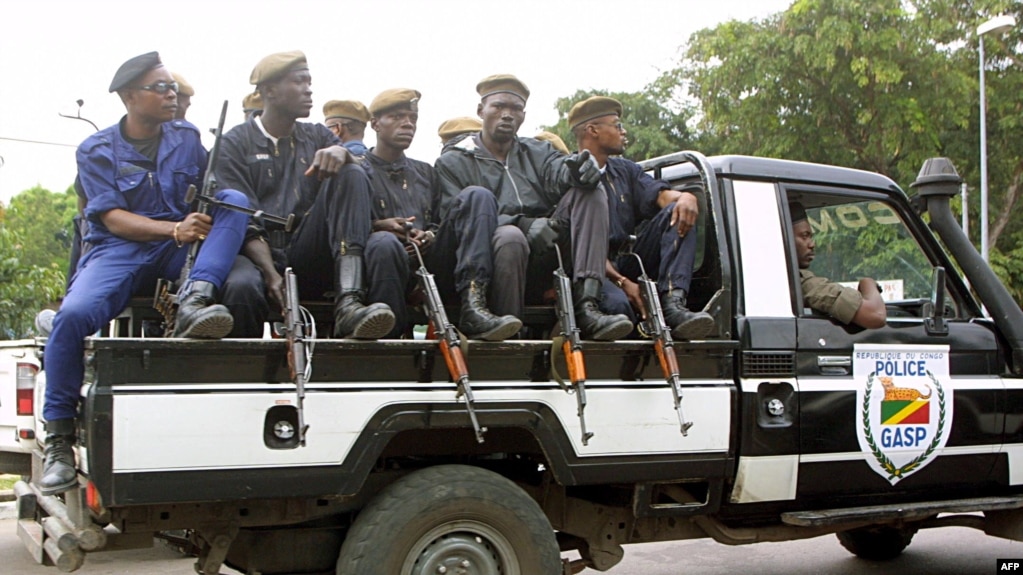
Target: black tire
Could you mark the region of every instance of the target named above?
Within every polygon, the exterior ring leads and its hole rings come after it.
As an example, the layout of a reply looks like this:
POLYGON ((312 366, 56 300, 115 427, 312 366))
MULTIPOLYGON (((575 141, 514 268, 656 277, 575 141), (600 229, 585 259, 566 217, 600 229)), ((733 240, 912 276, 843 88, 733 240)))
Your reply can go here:
POLYGON ((419 575, 462 572, 454 569, 460 565, 470 575, 556 575, 561 573, 560 553, 551 525, 536 502, 511 481, 491 471, 465 465, 441 465, 411 473, 385 488, 360 513, 349 530, 340 552, 336 570, 337 575, 419 575))
POLYGON ((850 530, 836 533, 837 538, 843 547, 853 554, 860 558, 875 561, 885 561, 893 559, 902 553, 912 540, 918 529, 910 527, 898 527, 886 525, 879 525, 850 530))

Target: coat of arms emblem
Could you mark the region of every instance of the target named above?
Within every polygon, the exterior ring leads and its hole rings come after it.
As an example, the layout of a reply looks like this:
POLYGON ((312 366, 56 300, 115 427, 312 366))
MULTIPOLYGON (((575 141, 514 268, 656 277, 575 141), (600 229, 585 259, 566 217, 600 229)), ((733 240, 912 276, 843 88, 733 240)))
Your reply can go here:
POLYGON ((948 385, 948 346, 867 346, 857 345, 854 352, 854 376, 857 382, 857 436, 868 465, 893 485, 925 467, 941 452, 948 439, 952 418, 952 391, 948 385))

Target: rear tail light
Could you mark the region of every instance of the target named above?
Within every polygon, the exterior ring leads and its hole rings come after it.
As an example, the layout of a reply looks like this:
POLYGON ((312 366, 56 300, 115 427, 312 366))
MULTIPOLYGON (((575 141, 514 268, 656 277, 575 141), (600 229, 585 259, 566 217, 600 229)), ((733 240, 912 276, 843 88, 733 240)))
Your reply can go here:
POLYGON ((29 415, 33 415, 34 409, 34 396, 36 377, 39 368, 35 364, 29 363, 18 363, 17 368, 16 385, 17 415, 22 416, 29 415))

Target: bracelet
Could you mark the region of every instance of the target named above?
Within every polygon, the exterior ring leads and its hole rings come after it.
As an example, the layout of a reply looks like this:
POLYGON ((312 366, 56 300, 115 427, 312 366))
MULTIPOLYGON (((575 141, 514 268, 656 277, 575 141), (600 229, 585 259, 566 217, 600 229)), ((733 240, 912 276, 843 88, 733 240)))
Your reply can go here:
POLYGON ((179 248, 183 247, 183 243, 179 240, 178 235, 178 230, 181 223, 180 221, 175 224, 173 231, 173 238, 175 242, 177 247, 179 248))

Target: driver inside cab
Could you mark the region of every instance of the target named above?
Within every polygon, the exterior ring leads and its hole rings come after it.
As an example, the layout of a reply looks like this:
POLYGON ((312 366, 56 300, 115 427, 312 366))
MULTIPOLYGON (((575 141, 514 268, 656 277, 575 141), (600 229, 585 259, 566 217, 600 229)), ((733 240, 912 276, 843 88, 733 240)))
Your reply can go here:
POLYGON ((798 202, 789 202, 789 210, 792 222, 803 296, 803 305, 834 318, 846 325, 851 324, 870 329, 883 327, 886 323, 887 311, 877 283, 873 278, 860 278, 857 289, 846 287, 822 277, 818 277, 808 269, 815 256, 814 232, 811 227, 804 206, 798 202))

